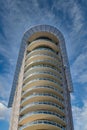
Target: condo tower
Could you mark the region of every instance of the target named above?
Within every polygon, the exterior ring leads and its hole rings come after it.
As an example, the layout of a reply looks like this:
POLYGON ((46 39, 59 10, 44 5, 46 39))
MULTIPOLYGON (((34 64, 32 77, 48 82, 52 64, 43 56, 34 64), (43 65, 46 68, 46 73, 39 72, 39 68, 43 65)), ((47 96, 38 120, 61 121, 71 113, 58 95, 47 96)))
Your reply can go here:
POLYGON ((12 107, 12 112, 10 124, 10 130, 74 130, 73 126, 72 115, 71 107, 70 94, 73 90, 72 83, 69 66, 66 50, 64 38, 60 31, 56 28, 52 26, 48 25, 39 25, 29 29, 24 35, 22 40, 20 49, 17 62, 14 78, 8 105, 8 107, 12 107))

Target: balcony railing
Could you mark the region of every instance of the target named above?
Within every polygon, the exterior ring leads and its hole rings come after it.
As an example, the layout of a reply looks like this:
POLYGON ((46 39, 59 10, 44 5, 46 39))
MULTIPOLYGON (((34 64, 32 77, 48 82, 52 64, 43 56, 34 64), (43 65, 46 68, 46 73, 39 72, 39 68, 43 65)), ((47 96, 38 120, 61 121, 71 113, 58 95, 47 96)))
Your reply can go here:
POLYGON ((38 102, 33 102, 29 104, 22 107, 21 106, 20 112, 21 112, 29 107, 35 106, 38 105, 49 105, 57 107, 61 112, 64 112, 64 108, 63 108, 57 104, 52 102, 44 101, 40 101, 38 102))
POLYGON ((21 94, 24 95, 28 92, 34 89, 36 89, 40 88, 38 89, 42 88, 46 88, 54 90, 56 92, 57 92, 58 95, 61 95, 59 96, 63 98, 63 93, 60 93, 62 92, 52 86, 33 86, 33 87, 28 89, 21 94))
MULTIPOLYGON (((54 81, 61 85, 62 84, 61 78, 57 76, 58 76, 51 72, 50 71, 43 71, 41 72, 39 71, 39 72, 34 72, 34 73, 32 73, 31 74, 29 73, 29 75, 25 77, 24 77, 24 83, 27 79, 29 79, 29 77, 33 76, 38 74, 49 74, 50 76, 54 76, 52 78, 54 81)), ((45 76, 46 77, 46 75, 45 76)), ((43 77, 44 78, 44 76, 43 77)), ((32 80, 30 79, 30 80, 32 80)), ((33 77, 34 78, 34 77, 33 77)), ((51 78, 50 78, 51 79, 51 78)), ((28 81, 29 81, 29 80, 28 81)))
POLYGON ((62 63, 60 62, 59 61, 59 60, 49 55, 45 54, 37 54, 33 56, 32 56, 25 61, 25 63, 26 65, 29 60, 29 62, 32 61, 33 58, 38 58, 40 61, 40 58, 42 58, 42 60, 46 60, 44 59, 49 60, 50 60, 54 62, 55 64, 55 61, 57 65, 58 63, 61 67, 62 63), (41 56, 42 56, 43 57, 41 57, 41 56))
POLYGON ((38 48, 42 46, 41 45, 45 47, 45 46, 49 48, 50 48, 55 52, 59 51, 59 49, 57 45, 50 41, 45 40, 43 39, 39 39, 41 40, 36 40, 30 43, 27 48, 30 49, 32 46, 36 44, 37 46, 32 49, 33 50, 37 48, 38 46, 38 48), (37 45, 37 43, 38 43, 38 44, 37 45), (48 47, 48 45, 49 45, 49 46, 48 47))
POLYGON ((63 87, 58 84, 53 80, 45 78, 40 78, 32 80, 25 84, 23 84, 23 88, 26 88, 27 85, 34 82, 34 81, 38 81, 42 80, 46 81, 50 81, 54 83, 55 83, 55 85, 60 89, 58 90, 63 91, 63 87))
POLYGON ((60 115, 55 112, 49 111, 45 110, 47 111, 41 110, 39 111, 35 111, 25 114, 21 116, 20 115, 20 120, 23 120, 25 118, 35 114, 48 114, 56 116, 60 118, 61 120, 62 122, 62 120, 65 121, 65 118, 64 117, 60 115))
MULTIPOLYGON (((51 50, 45 48, 41 48, 31 51, 28 55, 27 53, 26 60, 31 57, 32 57, 32 56, 34 52, 38 52, 39 55, 41 53, 37 51, 39 51, 43 50, 48 51, 43 53, 42 52, 41 54, 50 56, 56 58, 57 58, 57 59, 60 63, 61 61, 57 54, 56 54, 51 50)), ((37 55, 37 54, 36 53, 36 55, 37 55)))
POLYGON ((36 120, 38 121, 34 121, 26 124, 19 128, 19 130, 23 130, 25 128, 33 125, 37 125, 42 124, 49 125, 58 126, 56 127, 63 129, 61 130, 66 130, 66 128, 59 124, 55 122, 46 120, 36 120))
POLYGON ((27 65, 25 65, 25 71, 30 68, 28 67, 31 66, 30 69, 32 66, 32 64, 38 64, 36 63, 42 64, 40 63, 44 64, 42 63, 46 64, 50 64, 50 65, 55 67, 57 70, 61 71, 61 66, 57 64, 59 63, 53 62, 51 61, 53 60, 36 60, 31 62, 27 65))
MULTIPOLYGON (((42 96, 47 96, 52 97, 56 99, 58 99, 58 102, 59 100, 62 104, 63 102, 63 100, 57 96, 53 94, 45 93, 35 93, 37 94, 32 94, 27 97, 23 99, 22 98, 22 103, 26 101, 27 100, 28 100, 33 97, 42 96)), ((61 107, 60 106, 60 108, 61 108, 61 107)))
POLYGON ((56 72, 54 73, 57 73, 62 80, 62 73, 60 72, 54 67, 47 65, 37 65, 39 66, 34 66, 32 67, 28 70, 26 70, 28 71, 23 74, 26 75, 27 75, 27 73, 31 74, 33 69, 37 69, 42 68, 42 70, 45 68, 49 70, 49 69, 53 69, 51 70, 56 72))

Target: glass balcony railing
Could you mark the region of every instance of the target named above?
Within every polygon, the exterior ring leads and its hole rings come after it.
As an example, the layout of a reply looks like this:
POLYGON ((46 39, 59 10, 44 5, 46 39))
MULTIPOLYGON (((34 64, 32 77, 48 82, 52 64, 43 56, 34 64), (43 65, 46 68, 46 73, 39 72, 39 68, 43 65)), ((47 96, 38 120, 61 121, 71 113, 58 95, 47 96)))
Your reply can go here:
POLYGON ((43 70, 44 68, 45 70, 45 68, 49 70, 49 69, 53 69, 51 70, 55 72, 53 73, 57 73, 55 74, 57 75, 61 78, 59 79, 62 79, 62 73, 60 72, 54 67, 47 65, 41 64, 43 65, 34 66, 32 67, 24 73, 25 77, 28 73, 31 74, 34 68, 35 69, 39 69, 39 68, 43 70))
POLYGON ((50 60, 57 63, 58 65, 62 66, 62 63, 58 61, 59 60, 51 56, 44 54, 38 54, 36 55, 35 55, 29 58, 25 61, 25 66, 28 62, 32 62, 31 61, 36 59, 40 59, 43 58, 41 59, 45 60, 43 59, 50 60), (41 56, 42 56, 42 57, 41 57, 41 56))
MULTIPOLYGON (((35 44, 40 43, 38 42, 42 43, 43 42, 47 44, 47 43, 53 46, 53 47, 57 49, 56 50, 58 50, 59 50, 58 46, 52 41, 47 40, 43 39, 40 39, 36 40, 32 41, 34 42, 29 43, 28 48, 31 46, 33 46, 35 44)), ((48 46, 46 46, 46 48, 50 48, 52 50, 54 51, 52 52, 55 52, 55 49, 53 49, 52 47, 48 46)), ((38 47, 39 48, 41 48, 43 46, 44 48, 45 46, 43 43, 41 47, 39 44, 38 47)), ((37 49, 37 48, 33 48, 36 49, 37 49)))
MULTIPOLYGON (((57 88, 62 92, 63 92, 63 88, 58 84, 52 80, 49 80, 45 78, 38 78, 40 79, 35 79, 26 83, 27 84, 23 84, 23 89, 27 89, 26 88, 28 85, 38 81, 42 81, 40 80, 44 81, 42 80, 47 81, 51 81, 50 84, 51 86, 53 82, 55 87, 55 84, 57 88), (52 83, 51 84, 51 82, 52 82, 52 83)), ((37 85, 37 84, 36 83, 36 85, 37 85)))
POLYGON ((58 99, 58 102, 59 100, 62 104, 63 102, 63 100, 57 96, 53 94, 45 93, 34 93, 36 94, 32 94, 27 97, 23 99, 22 98, 22 103, 26 101, 27 100, 28 100, 33 97, 42 96, 47 96, 52 97, 56 99, 58 99))
POLYGON ((62 92, 52 86, 33 86, 32 88, 28 89, 21 94, 24 95, 28 92, 35 89, 48 88, 54 90, 56 93, 57 91, 57 94, 61 96, 63 99, 63 93, 60 93, 62 92))
POLYGON ((47 114, 58 117, 61 122, 65 123, 64 120, 65 122, 65 118, 62 116, 54 112, 50 111, 46 111, 40 110, 42 111, 36 111, 30 112, 19 117, 21 118, 19 118, 20 120, 21 121, 26 118, 36 114, 47 114))
POLYGON ((34 50, 33 50, 26 55, 30 57, 34 52, 36 52, 40 50, 45 50, 54 55, 55 55, 55 57, 59 56, 57 55, 56 54, 52 49, 43 47, 44 48, 38 48, 34 50))
POLYGON ((33 79, 33 80, 26 82, 28 83, 23 83, 23 88, 28 84, 34 82, 34 81, 45 80, 50 81, 54 83, 58 86, 58 88, 62 89, 63 88, 61 83, 61 85, 56 82, 56 81, 49 78, 36 78, 38 79, 33 79))
POLYGON ((66 128, 59 124, 55 122, 46 120, 36 120, 38 121, 34 121, 26 124, 19 128, 19 130, 22 130, 30 126, 35 125, 43 124, 46 125, 51 125, 55 126, 59 128, 61 128, 61 130, 66 130, 66 128))
POLYGON ((62 63, 58 61, 58 59, 54 58, 45 54, 38 54, 31 57, 25 61, 25 66, 26 66, 27 62, 32 62, 34 60, 38 58, 40 60, 41 59, 41 60, 48 60, 49 61, 51 60, 51 62, 55 63, 61 67, 62 66, 62 63), (42 57, 41 57, 42 56, 42 57), (41 58, 42 58, 42 59, 41 58))
POLYGON ((44 77, 47 77, 48 75, 46 75, 46 74, 49 74, 50 80, 53 80, 55 82, 58 83, 59 85, 62 86, 62 82, 61 79, 57 76, 55 74, 52 73, 47 71, 43 71, 43 72, 35 72, 30 74, 24 78, 24 81, 23 82, 26 82, 28 80, 28 81, 33 79, 30 79, 30 77, 32 76, 34 80, 34 76, 37 75, 38 78, 38 75, 40 75, 39 77, 42 75, 42 76, 44 78, 44 77), (45 75, 44 74, 45 74, 45 75))
POLYGON ((39 54, 47 55, 52 57, 57 58, 58 61, 61 62, 60 58, 58 57, 58 55, 51 50, 45 48, 39 48, 30 52, 29 54, 27 54, 27 56, 26 56, 26 61, 28 58, 32 57, 32 56, 35 53, 35 55, 37 55, 36 53, 38 53, 39 54), (37 51, 41 51, 44 50, 48 52, 43 52, 43 53, 41 53, 37 51), (36 52, 36 53, 35 52, 36 52))
POLYGON ((48 114, 56 116, 61 119, 62 122, 62 120, 65 121, 65 118, 64 117, 60 115, 55 112, 49 111, 45 110, 47 111, 41 110, 39 111, 35 111, 25 114, 21 116, 20 115, 20 120, 24 120, 23 119, 32 115, 39 114, 48 114))
MULTIPOLYGON (((52 40, 47 37, 48 38, 44 37, 43 38, 41 37, 35 40, 36 41, 46 41, 51 42, 51 43, 56 45, 56 43, 52 40)), ((57 46, 58 48, 58 45, 57 46)))
MULTIPOLYGON (((60 106, 55 103, 46 101, 40 101, 38 102, 33 102, 25 106, 21 107, 20 112, 20 113, 27 109, 27 108, 38 105, 47 105, 56 107, 57 109, 63 113, 64 113, 64 109, 60 107, 60 106)), ((50 107, 49 106, 49 108, 50 108, 50 107)))
MULTIPOLYGON (((54 73, 46 70, 47 71, 43 70, 38 71, 40 72, 35 71, 37 72, 32 72, 30 73, 29 71, 29 75, 34 73, 39 74, 40 73, 44 73, 52 75, 56 77, 57 78, 62 79, 54 73)), ((25 76, 24 77, 25 79, 25 76)))
POLYGON ((53 60, 47 60, 43 59, 45 60, 36 60, 31 62, 27 65, 25 65, 25 71, 30 68, 32 67, 32 64, 36 64, 34 66, 40 64, 44 64, 42 63, 47 64, 49 65, 50 63, 50 66, 54 66, 57 70, 61 71, 61 67, 58 63, 54 62, 51 61, 53 60))

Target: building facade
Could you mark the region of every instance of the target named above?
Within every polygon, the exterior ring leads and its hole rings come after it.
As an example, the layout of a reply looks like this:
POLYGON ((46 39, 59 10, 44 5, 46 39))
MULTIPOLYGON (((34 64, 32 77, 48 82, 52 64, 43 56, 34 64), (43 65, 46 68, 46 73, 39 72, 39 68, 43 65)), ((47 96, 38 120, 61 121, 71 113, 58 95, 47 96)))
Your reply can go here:
POLYGON ((40 25, 33 27, 26 32, 23 37, 20 49, 14 77, 13 84, 10 96, 8 107, 12 107, 12 114, 10 124, 10 130, 74 130, 73 126, 72 115, 70 99, 70 93, 73 90, 71 78, 68 61, 65 45, 65 42, 63 36, 60 31, 56 28, 52 26, 48 25, 40 25))

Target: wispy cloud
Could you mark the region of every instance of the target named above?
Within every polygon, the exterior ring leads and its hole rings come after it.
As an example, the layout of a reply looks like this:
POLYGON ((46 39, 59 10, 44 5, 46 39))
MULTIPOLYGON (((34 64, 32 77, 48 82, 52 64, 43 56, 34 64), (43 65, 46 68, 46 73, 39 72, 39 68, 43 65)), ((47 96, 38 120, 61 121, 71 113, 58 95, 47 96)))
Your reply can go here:
POLYGON ((74 101, 75 99, 75 95, 71 93, 70 97, 71 95, 71 100, 74 101))
POLYGON ((84 25, 84 16, 81 5, 76 3, 77 2, 74 2, 72 7, 70 11, 70 15, 72 15, 70 17, 72 18, 73 26, 72 25, 72 30, 77 33, 78 32, 81 30, 84 25))
POLYGON ((1 76, 0 77, 0 98, 5 99, 3 100, 8 101, 9 96, 10 92, 10 90, 12 82, 11 73, 9 74, 4 74, 1 76))
POLYGON ((67 49, 68 51, 69 58, 71 61, 75 58, 76 58, 77 54, 78 56, 80 52, 81 54, 81 49, 85 44, 85 42, 87 42, 84 38, 87 34, 86 29, 86 24, 85 20, 86 22, 84 11, 83 12, 84 7, 78 2, 74 0, 67 1, 69 0, 63 1, 59 1, 55 0, 53 3, 52 10, 53 13, 54 11, 54 18, 56 22, 53 24, 55 25, 61 30, 62 30, 63 33, 65 37, 67 49))
POLYGON ((7 108, 4 104, 0 102, 0 120, 5 120, 9 122, 10 116, 10 112, 11 110, 7 108))
POLYGON ((76 59, 73 63, 71 67, 71 68, 73 79, 74 82, 83 83, 87 83, 87 69, 86 64, 87 66, 87 59, 86 61, 87 57, 87 51, 83 51, 76 59))
POLYGON ((85 99, 84 104, 82 108, 76 107, 78 106, 73 106, 72 110, 73 110, 74 123, 75 129, 76 130, 81 130, 79 129, 86 130, 87 130, 87 99, 86 101, 85 99))

